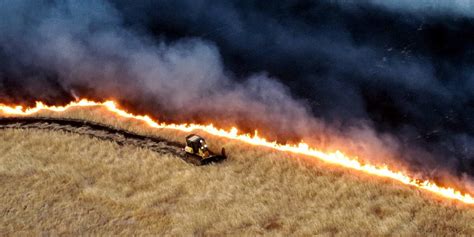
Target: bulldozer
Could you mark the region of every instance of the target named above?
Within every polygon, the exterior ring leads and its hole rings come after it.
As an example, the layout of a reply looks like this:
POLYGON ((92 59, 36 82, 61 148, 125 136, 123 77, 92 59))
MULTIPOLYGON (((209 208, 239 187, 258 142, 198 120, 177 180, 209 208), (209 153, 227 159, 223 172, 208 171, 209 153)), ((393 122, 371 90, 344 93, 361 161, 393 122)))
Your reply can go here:
POLYGON ((186 156, 190 159, 194 159, 193 163, 197 162, 200 165, 207 164, 213 162, 217 162, 223 160, 227 158, 223 147, 220 155, 216 154, 209 150, 208 146, 206 143, 205 139, 198 135, 194 134, 189 134, 191 135, 186 136, 186 145, 184 149, 186 156))

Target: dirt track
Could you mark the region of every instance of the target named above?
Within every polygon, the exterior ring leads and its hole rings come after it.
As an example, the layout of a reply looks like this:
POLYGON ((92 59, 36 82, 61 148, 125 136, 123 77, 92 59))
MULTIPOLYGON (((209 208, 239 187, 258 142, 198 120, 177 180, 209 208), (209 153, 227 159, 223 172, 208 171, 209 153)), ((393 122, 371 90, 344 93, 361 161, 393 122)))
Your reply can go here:
POLYGON ((81 120, 48 118, 42 117, 35 118, 29 117, 10 117, 8 118, 0 118, 0 129, 34 129, 55 130, 84 135, 102 140, 112 141, 120 145, 131 145, 151 150, 158 153, 170 153, 177 156, 190 163, 198 165, 201 164, 187 157, 183 150, 184 144, 167 140, 163 138, 152 136, 145 136, 123 130, 120 130, 110 126, 81 120))

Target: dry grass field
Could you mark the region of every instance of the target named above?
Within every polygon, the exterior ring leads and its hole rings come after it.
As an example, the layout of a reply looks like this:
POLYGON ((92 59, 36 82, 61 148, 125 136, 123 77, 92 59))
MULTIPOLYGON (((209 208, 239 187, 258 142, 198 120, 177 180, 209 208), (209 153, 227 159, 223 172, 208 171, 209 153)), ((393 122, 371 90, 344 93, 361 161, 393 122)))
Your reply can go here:
MULTIPOLYGON (((165 156, 140 148, 125 146, 80 135, 56 131, 7 129, 0 131, 0 236, 12 235, 65 234, 119 235, 142 234, 182 236, 196 235, 213 236, 295 235, 300 236, 319 234, 324 235, 379 236, 383 235, 424 236, 474 235, 474 207, 453 201, 445 200, 431 194, 385 179, 374 177, 325 164, 313 159, 260 148, 203 134, 214 149, 224 145, 230 158, 222 163, 208 166, 194 166, 170 155, 165 156)), ((85 119, 108 124, 142 134, 157 135, 173 140, 183 141, 185 133, 162 129, 149 129, 140 122, 116 117, 99 109, 76 109, 60 114, 45 112, 40 116, 58 116, 85 119)))

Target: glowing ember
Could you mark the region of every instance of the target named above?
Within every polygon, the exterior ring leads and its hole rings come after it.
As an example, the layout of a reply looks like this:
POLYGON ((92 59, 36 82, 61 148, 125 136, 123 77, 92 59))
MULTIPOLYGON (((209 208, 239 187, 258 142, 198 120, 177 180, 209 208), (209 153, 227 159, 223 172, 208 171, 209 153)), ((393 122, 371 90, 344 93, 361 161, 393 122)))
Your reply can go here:
POLYGON ((101 106, 121 117, 131 118, 145 122, 151 127, 172 129, 184 131, 201 130, 214 135, 231 139, 237 140, 254 145, 267 147, 282 151, 305 155, 317 158, 323 161, 370 174, 383 177, 387 177, 418 188, 427 190, 449 199, 455 199, 468 204, 474 204, 474 197, 468 194, 464 194, 459 191, 449 187, 441 187, 429 180, 422 180, 411 177, 404 173, 392 170, 385 166, 378 166, 367 164, 363 164, 355 158, 348 157, 341 152, 337 151, 333 153, 325 153, 314 148, 309 147, 307 143, 300 143, 296 145, 286 144, 280 144, 268 141, 264 138, 260 137, 255 133, 255 135, 245 134, 240 134, 236 128, 233 128, 229 131, 217 128, 212 125, 186 124, 171 124, 159 123, 145 115, 135 115, 126 111, 119 109, 113 101, 100 102, 96 102, 84 99, 72 102, 65 106, 48 106, 41 102, 37 102, 35 107, 31 108, 24 108, 21 106, 14 106, 0 105, 0 111, 6 114, 15 115, 29 115, 34 114, 42 110, 47 110, 57 112, 61 112, 73 107, 82 107, 101 106))

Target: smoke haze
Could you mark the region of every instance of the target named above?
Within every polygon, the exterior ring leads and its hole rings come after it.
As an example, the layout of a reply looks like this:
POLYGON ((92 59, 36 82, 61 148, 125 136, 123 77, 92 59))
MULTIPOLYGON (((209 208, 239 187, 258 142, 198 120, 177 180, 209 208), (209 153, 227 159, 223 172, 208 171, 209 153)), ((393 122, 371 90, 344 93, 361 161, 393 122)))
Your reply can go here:
POLYGON ((209 0, 147 1, 25 1, 0 1, 0 95, 5 102, 30 103, 39 99, 54 103, 70 101, 74 95, 98 99, 114 98, 138 112, 151 114, 163 121, 190 122, 214 122, 221 126, 235 125, 244 129, 262 128, 264 134, 279 140, 302 139, 329 149, 342 148, 372 161, 389 162, 393 160, 408 164, 416 171, 437 176, 445 172, 469 179, 474 173, 474 84, 473 63, 474 25, 471 2, 459 1, 449 5, 442 1, 341 1, 213 1, 209 0))
POLYGON ((411 14, 423 15, 427 16, 428 15, 436 16, 443 15, 448 15, 452 17, 474 17, 474 2, 467 0, 452 0, 448 1, 444 0, 419 0, 415 1, 407 0, 390 1, 382 0, 336 0, 332 2, 337 3, 344 7, 355 7, 366 6, 368 5, 383 8, 391 11, 402 12, 407 12, 411 14))

